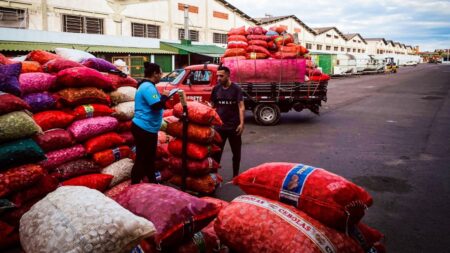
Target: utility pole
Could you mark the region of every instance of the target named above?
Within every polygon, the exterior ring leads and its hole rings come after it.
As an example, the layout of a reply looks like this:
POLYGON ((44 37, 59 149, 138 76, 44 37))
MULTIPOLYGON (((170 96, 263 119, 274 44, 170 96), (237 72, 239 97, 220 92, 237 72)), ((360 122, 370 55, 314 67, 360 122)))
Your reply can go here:
POLYGON ((189 40, 189 5, 185 4, 184 7, 184 38, 185 40, 189 40))

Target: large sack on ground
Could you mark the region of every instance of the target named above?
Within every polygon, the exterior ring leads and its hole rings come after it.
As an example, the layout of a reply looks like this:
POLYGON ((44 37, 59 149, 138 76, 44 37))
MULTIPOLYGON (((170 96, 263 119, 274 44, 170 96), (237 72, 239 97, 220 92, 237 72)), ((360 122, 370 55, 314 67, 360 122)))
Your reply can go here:
POLYGON ((34 114, 33 117, 34 120, 42 129, 44 131, 55 128, 65 128, 70 125, 73 121, 75 117, 71 114, 67 113, 63 111, 53 110, 49 110, 51 111, 45 111, 34 114))
MULTIPOLYGON (((198 143, 209 144, 213 142, 216 143, 221 143, 222 139, 220 135, 215 131, 213 127, 205 126, 204 125, 188 124, 188 132, 187 136, 189 141, 197 142, 198 143)), ((183 122, 180 121, 176 122, 168 123, 165 130, 168 134, 172 136, 181 138, 183 135, 183 122)))
POLYGON ((77 67, 83 67, 83 65, 77 62, 62 58, 57 58, 59 59, 54 59, 49 61, 42 66, 44 72, 51 73, 57 73, 65 69, 77 67))
POLYGON ((67 148, 57 150, 46 153, 46 155, 47 159, 45 161, 41 161, 39 164, 43 167, 48 170, 51 170, 67 162, 75 160, 81 158, 85 156, 86 152, 83 146, 79 144, 74 146, 67 148))
POLYGON ((77 120, 101 116, 109 116, 113 114, 114 110, 109 107, 109 106, 101 104, 88 104, 86 105, 81 105, 76 107, 73 111, 73 115, 75 115, 75 120, 77 120))
POLYGON ((20 96, 21 93, 20 88, 19 77, 21 70, 21 63, 17 63, 13 64, 5 65, 0 65, 0 91, 12 94, 18 96, 20 96))
MULTIPOLYGON (((220 164, 210 157, 207 158, 201 161, 193 160, 188 160, 187 162, 187 166, 188 174, 191 175, 196 176, 200 176, 205 175, 211 173, 215 173, 220 168, 220 164)), ((182 166, 182 159, 178 157, 170 157, 168 160, 168 164, 169 168, 173 173, 181 175, 183 173, 182 166)))
MULTIPOLYGON (((189 142, 187 145, 187 154, 188 158, 196 160, 203 160, 212 155, 220 151, 220 147, 217 146, 213 144, 207 146, 195 143, 189 142)), ((171 141, 168 146, 169 152, 173 155, 181 157, 182 155, 182 140, 180 139, 176 139, 172 141, 171 141)))
POLYGON ((87 52, 79 50, 66 48, 55 48, 55 51, 57 55, 63 58, 77 62, 81 63, 83 61, 90 58, 95 58, 95 56, 87 52))
POLYGON ((11 112, 25 110, 31 110, 31 107, 24 101, 18 97, 10 94, 6 93, 0 91, 0 115, 6 114, 11 112))
POLYGON ((164 250, 168 247, 176 247, 181 242, 183 238, 188 238, 208 224, 217 215, 218 211, 214 205, 205 201, 170 187, 154 184, 138 184, 129 186, 121 193, 113 198, 121 205, 135 214, 145 218, 153 222, 157 230, 154 240, 155 245, 164 250))
MULTIPOLYGON (((197 102, 187 102, 188 112, 188 117, 189 121, 202 125, 213 125, 218 126, 222 125, 222 121, 216 111, 211 107, 201 103, 197 102)), ((183 111, 183 106, 179 103, 174 106, 173 111, 174 116, 181 118, 183 111)))
POLYGON ((9 169, 5 171, 0 171, 0 198, 4 197, 16 191, 22 190, 31 185, 35 183, 43 177, 45 172, 43 168, 40 166, 32 164, 27 164, 29 165, 25 165, 9 169))
MULTIPOLYGON (((214 193, 214 192, 219 184, 220 185, 223 181, 222 177, 218 174, 212 173, 207 175, 196 177, 192 176, 188 176, 186 179, 186 188, 197 193, 209 195, 214 193)), ((182 185, 182 177, 178 175, 174 175, 169 181, 171 183, 175 185, 180 186, 182 185)))
POLYGON ((234 178, 233 183, 237 185, 246 193, 262 196, 292 205, 305 212, 312 217, 329 226, 343 230, 348 226, 356 225, 364 215, 366 208, 372 205, 372 198, 365 190, 342 177, 322 169, 302 164, 286 163, 266 163, 250 169, 246 171, 234 178))
POLYGON ((92 156, 94 162, 100 165, 100 166, 105 167, 111 164, 124 158, 128 158, 131 152, 131 151, 130 147, 126 146, 120 146, 116 148, 104 150, 96 153, 92 156))
POLYGON ((26 59, 28 60, 40 62, 39 63, 42 65, 46 63, 51 60, 56 59, 61 57, 56 54, 51 53, 41 50, 34 50, 28 54, 26 59))
POLYGON ((54 168, 50 174, 52 176, 56 178, 61 181, 62 181, 79 176, 83 175, 96 173, 100 173, 101 169, 99 166, 92 161, 88 159, 83 158, 67 162, 54 168))
POLYGON ((31 93, 35 93, 47 91, 55 85, 56 81, 56 76, 45 73, 24 73, 19 76, 20 87, 22 94, 23 95, 31 93))
POLYGON ((39 252, 115 252, 119 253, 128 252, 143 239, 152 235, 156 232, 152 222, 134 215, 100 192, 83 187, 75 186, 68 186, 59 188, 34 205, 22 218, 20 222, 20 236, 23 249, 28 253, 39 252))
POLYGON ((9 167, 38 162, 46 158, 42 149, 31 139, 22 139, 6 143, 0 145, 0 165, 1 165, 0 169, 5 169, 9 167))
POLYGON ((66 186, 83 186, 100 191, 102 192, 106 190, 110 184, 111 180, 112 182, 113 177, 112 175, 100 174, 88 174, 69 179, 61 183, 61 185, 66 186))
POLYGON ((40 63, 36 61, 24 61, 20 63, 22 63, 21 72, 22 73, 29 73, 38 72, 42 72, 42 68, 40 63))
POLYGON ((46 92, 41 92, 43 93, 34 93, 23 96, 23 100, 29 104, 33 113, 54 109, 56 105, 56 99, 50 93, 46 92))
POLYGON ((302 211, 275 201, 259 197, 248 195, 243 195, 233 200, 230 205, 226 207, 219 213, 214 227, 217 234, 222 242, 236 252, 257 253, 263 252, 306 253, 331 253, 335 252, 356 253, 363 253, 362 248, 351 238, 343 233, 327 227, 323 225, 319 222, 311 218, 302 211))
POLYGON ((134 101, 137 90, 136 88, 129 86, 123 86, 125 87, 120 87, 116 90, 110 93, 109 95, 113 104, 118 104, 126 102, 134 101))
POLYGON ((127 121, 131 120, 134 116, 135 102, 133 101, 129 101, 131 102, 127 102, 121 103, 117 105, 112 108, 115 112, 113 115, 115 117, 119 120, 122 121, 127 121))
POLYGON ((124 75, 120 75, 112 73, 101 73, 112 83, 113 87, 117 88, 127 86, 129 86, 137 88, 137 86, 138 82, 133 78, 129 76, 124 75))
POLYGON ((103 193, 108 197, 109 197, 113 199, 121 193, 128 187, 131 185, 131 180, 127 180, 114 186, 109 189, 105 192, 103 193))
POLYGON ((44 133, 37 136, 34 139, 39 146, 46 152, 53 151, 53 150, 62 149, 74 145, 74 141, 72 137, 69 132, 63 129, 52 129, 44 132, 44 133))
POLYGON ((230 75, 231 82, 244 83, 267 83, 267 80, 276 80, 276 82, 287 83, 299 82, 300 83, 304 82, 305 78, 305 60, 301 59, 279 60, 273 59, 257 60, 259 61, 249 60, 237 60, 228 58, 224 58, 223 65, 228 67, 233 70, 230 75))
POLYGON ((80 120, 74 122, 67 129, 77 141, 83 141, 100 134, 112 131, 114 131, 118 125, 118 121, 114 118, 109 116, 105 116, 101 117, 97 117, 80 120))
POLYGON ((100 89, 93 87, 85 87, 83 88, 67 88, 60 91, 56 94, 58 98, 58 103, 59 101, 62 105, 69 106, 73 106, 89 104, 101 104, 110 105, 110 97, 104 92, 100 89))
POLYGON ((118 184, 131 178, 131 171, 134 164, 133 160, 129 158, 124 158, 102 169, 101 173, 111 175, 114 177, 111 182, 109 186, 110 187, 112 187, 118 184))
POLYGON ((125 143, 125 138, 124 140, 121 136, 114 132, 111 132, 103 134, 94 137, 86 141, 84 145, 88 154, 93 154, 97 152, 121 145, 125 143))
POLYGON ((41 128, 37 125, 31 116, 25 111, 18 111, 5 114, 0 116, 0 143, 1 143, 18 139, 30 137, 36 134, 41 132, 41 128))
POLYGON ((85 60, 81 63, 86 67, 88 67, 96 70, 102 72, 108 72, 112 70, 118 70, 116 66, 111 63, 110 62, 100 58, 90 58, 85 60))
POLYGON ((359 224, 349 229, 348 233, 355 241, 359 243, 363 250, 368 253, 386 253, 386 249, 383 242, 384 240, 384 235, 375 229, 368 226, 360 222, 359 224))
POLYGON ((39 199, 43 197, 50 192, 54 191, 59 185, 59 181, 55 177, 48 175, 44 175, 41 179, 34 184, 30 186, 26 189, 20 191, 11 196, 10 198, 14 203, 17 207, 21 207, 25 203, 33 200, 34 199, 39 199))
POLYGON ((109 79, 107 78, 101 73, 93 69, 85 67, 74 67, 76 68, 71 68, 60 71, 57 75, 57 84, 66 87, 78 88, 83 87, 94 87, 106 90, 112 90, 113 86, 109 79))

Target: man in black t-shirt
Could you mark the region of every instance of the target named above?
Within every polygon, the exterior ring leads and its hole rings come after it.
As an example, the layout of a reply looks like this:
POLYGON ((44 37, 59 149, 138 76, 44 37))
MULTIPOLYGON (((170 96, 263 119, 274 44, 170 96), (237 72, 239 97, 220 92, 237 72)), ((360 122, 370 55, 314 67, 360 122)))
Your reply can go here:
POLYGON ((233 156, 233 177, 237 176, 239 172, 241 156, 241 148, 242 142, 241 135, 244 129, 244 111, 245 109, 241 87, 231 82, 229 78, 230 74, 230 70, 227 67, 221 66, 217 69, 218 83, 211 92, 211 101, 218 114, 223 122, 222 127, 216 127, 216 129, 221 136, 223 140, 221 144, 221 151, 212 157, 220 164, 223 149, 228 138, 230 145, 233 156))

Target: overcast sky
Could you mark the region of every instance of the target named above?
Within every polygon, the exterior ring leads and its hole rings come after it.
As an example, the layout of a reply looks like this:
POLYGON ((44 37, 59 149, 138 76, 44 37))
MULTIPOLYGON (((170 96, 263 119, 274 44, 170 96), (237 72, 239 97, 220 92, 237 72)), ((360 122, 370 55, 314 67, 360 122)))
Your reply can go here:
POLYGON ((342 33, 359 33, 366 38, 382 37, 412 46, 419 44, 421 51, 443 48, 450 48, 450 0, 445 1, 429 0, 343 0, 339 1, 331 0, 247 0, 226 0, 252 17, 263 17, 266 13, 274 16, 295 15, 307 25, 312 28, 317 27, 336 26, 342 33))

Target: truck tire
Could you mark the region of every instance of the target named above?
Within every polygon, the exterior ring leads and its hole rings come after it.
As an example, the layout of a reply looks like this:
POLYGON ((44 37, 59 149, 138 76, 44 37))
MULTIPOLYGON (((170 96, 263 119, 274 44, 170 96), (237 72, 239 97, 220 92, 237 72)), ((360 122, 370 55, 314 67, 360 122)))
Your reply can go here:
POLYGON ((280 112, 280 108, 275 104, 258 104, 255 108, 254 112, 254 116, 255 120, 258 124, 267 126, 271 125, 275 125, 279 122, 281 114, 280 112))

